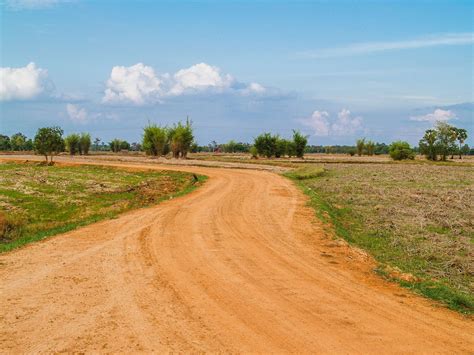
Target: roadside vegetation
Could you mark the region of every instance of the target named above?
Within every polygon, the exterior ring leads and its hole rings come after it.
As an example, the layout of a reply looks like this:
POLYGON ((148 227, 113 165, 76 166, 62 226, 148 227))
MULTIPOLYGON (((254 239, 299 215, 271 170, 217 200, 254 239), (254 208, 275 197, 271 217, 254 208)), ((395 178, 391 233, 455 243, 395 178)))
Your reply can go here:
POLYGON ((0 163, 0 252, 4 252, 34 241, 56 234, 65 232, 100 220, 114 217, 123 212, 136 208, 148 206, 192 190, 204 180, 203 175, 196 178, 190 173, 167 171, 147 171, 129 170, 107 167, 80 165, 82 166, 47 166, 31 163, 0 163))
POLYGON ((443 302, 451 308, 464 313, 474 313, 474 167, 425 164, 329 164, 307 167, 287 173, 310 197, 310 202, 317 215, 327 226, 328 230, 352 244, 370 252, 379 263, 377 272, 387 278, 428 297, 443 302))

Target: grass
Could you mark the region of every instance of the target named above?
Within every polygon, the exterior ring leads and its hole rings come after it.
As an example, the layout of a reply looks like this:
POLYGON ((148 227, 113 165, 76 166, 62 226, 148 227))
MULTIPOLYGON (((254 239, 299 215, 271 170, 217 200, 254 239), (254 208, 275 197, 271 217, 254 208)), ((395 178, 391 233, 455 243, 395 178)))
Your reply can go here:
POLYGON ((47 166, 31 163, 1 163, 0 168, 0 252, 5 252, 35 241, 105 219, 114 218, 119 214, 132 209, 149 206, 164 200, 190 192, 205 180, 205 176, 198 176, 197 182, 191 173, 167 171, 149 171, 129 170, 110 167, 92 166, 47 166))
POLYGON ((474 314, 474 178, 474 168, 470 166, 451 166, 443 164, 362 164, 323 164, 314 168, 314 175, 304 168, 286 174, 310 197, 310 203, 319 218, 323 221, 339 236, 351 243, 370 252, 379 263, 376 271, 381 275, 427 297, 442 302, 452 309, 467 314, 474 314))

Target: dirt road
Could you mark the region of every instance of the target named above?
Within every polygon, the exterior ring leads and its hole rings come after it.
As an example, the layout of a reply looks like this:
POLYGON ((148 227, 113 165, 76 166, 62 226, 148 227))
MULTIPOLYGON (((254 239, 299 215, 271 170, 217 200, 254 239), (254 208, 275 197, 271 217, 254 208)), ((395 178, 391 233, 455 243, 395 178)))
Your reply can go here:
POLYGON ((276 174, 263 171, 193 167, 178 168, 202 173, 211 177, 204 186, 191 194, 165 202, 155 207, 133 211, 113 220, 101 222, 0 256, 0 351, 5 352, 78 352, 187 351, 373 353, 423 352, 468 353, 474 349, 473 322, 373 276, 371 262, 360 252, 354 251, 324 235, 321 227, 305 204, 305 198, 290 182, 276 174))

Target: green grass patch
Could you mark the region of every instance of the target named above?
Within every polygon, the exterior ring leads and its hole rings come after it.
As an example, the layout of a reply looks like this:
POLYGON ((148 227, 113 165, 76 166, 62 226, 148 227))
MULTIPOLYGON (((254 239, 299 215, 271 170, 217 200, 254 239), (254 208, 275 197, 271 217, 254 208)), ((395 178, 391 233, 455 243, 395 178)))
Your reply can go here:
POLYGON ((3 163, 0 167, 0 252, 5 252, 39 240, 105 219, 113 218, 126 211, 156 204, 161 201, 188 193, 203 183, 207 177, 197 175, 197 181, 191 173, 170 171, 134 170, 109 167, 83 165, 79 166, 46 166, 37 164, 3 163))
POLYGON ((343 238, 353 245, 368 251, 380 263, 377 273, 415 292, 443 303, 452 309, 467 314, 474 314, 473 279, 472 269, 473 261, 473 219, 474 183, 472 178, 474 171, 472 167, 423 165, 414 165, 333 164, 320 166, 325 172, 315 177, 300 179, 298 171, 286 173, 310 198, 310 203, 319 219, 339 237, 343 238), (383 264, 414 277, 409 281, 384 271, 383 264))

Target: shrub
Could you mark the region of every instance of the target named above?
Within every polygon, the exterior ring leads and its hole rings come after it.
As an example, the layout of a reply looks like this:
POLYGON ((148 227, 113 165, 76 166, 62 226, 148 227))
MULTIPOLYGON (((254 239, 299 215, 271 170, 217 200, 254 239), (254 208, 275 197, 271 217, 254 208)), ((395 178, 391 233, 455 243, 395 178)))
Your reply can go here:
POLYGON ((169 146, 174 158, 186 158, 189 151, 194 140, 192 125, 191 121, 187 120, 184 126, 180 121, 172 127, 168 128, 169 146))
POLYGON ((356 147, 358 156, 362 156, 365 146, 365 138, 363 139, 358 139, 356 142, 356 147))
POLYGON ((415 156, 415 154, 408 143, 403 141, 394 141, 389 147, 389 153, 392 159, 397 160, 405 160, 409 159, 413 160, 415 156))
POLYGON ((293 130, 293 136, 294 150, 297 157, 302 158, 303 158, 305 149, 307 144, 307 140, 308 136, 303 136, 299 131, 293 130))
POLYGON ((249 150, 250 153, 252 157, 252 159, 258 159, 258 152, 256 147, 255 146, 251 146, 249 150))
POLYGON ((258 155, 267 157, 268 158, 275 156, 276 148, 276 147, 278 136, 274 136, 269 133, 263 133, 255 138, 254 143, 254 147, 256 148, 258 155))
POLYGON ((367 154, 367 155, 372 156, 374 155, 375 148, 375 144, 374 142, 369 140, 369 141, 366 142, 365 146, 367 154))
POLYGON ((165 147, 168 140, 168 136, 166 127, 163 127, 155 125, 150 125, 144 128, 144 132, 142 144, 143 148, 147 155, 158 156, 163 155, 165 151, 165 147))
POLYGON ((69 155, 74 155, 79 151, 80 137, 78 134, 71 134, 66 137, 65 138, 65 144, 66 150, 71 154, 69 155))
POLYGON ((79 152, 82 156, 82 154, 87 155, 89 152, 91 144, 91 138, 90 134, 86 133, 81 133, 79 141, 79 152))

